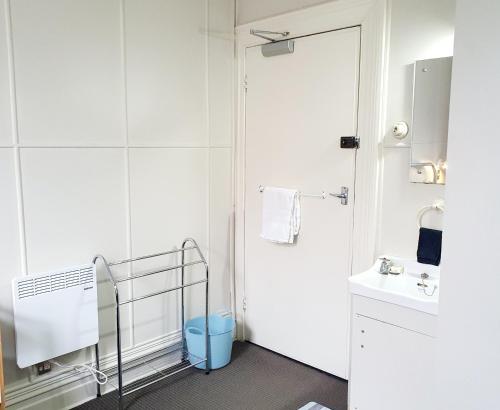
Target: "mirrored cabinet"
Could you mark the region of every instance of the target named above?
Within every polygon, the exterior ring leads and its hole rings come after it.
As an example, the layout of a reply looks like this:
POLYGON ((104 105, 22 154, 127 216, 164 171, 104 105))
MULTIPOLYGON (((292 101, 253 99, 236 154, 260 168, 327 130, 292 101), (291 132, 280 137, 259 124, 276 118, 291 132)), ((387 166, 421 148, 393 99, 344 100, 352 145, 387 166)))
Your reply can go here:
POLYGON ((452 63, 452 56, 432 59, 416 61, 414 65, 414 78, 411 132, 411 148, 410 181, 415 183, 444 184, 446 179, 448 127, 452 63))

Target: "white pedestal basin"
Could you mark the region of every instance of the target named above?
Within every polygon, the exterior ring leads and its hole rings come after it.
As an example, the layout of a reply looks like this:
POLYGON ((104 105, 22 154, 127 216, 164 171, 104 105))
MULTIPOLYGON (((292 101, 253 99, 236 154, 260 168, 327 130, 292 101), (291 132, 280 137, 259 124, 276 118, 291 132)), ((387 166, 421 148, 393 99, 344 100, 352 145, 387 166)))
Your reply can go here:
POLYGON ((350 292, 355 295, 359 295, 394 304, 434 315, 438 315, 439 285, 439 280, 440 268, 432 265, 421 264, 414 260, 385 256, 395 264, 404 266, 404 272, 398 275, 389 274, 385 275, 379 273, 381 261, 377 261, 369 270, 359 274, 354 275, 349 278, 350 292), (425 273, 430 276, 423 281, 427 287, 421 286, 422 282, 421 274, 425 273))

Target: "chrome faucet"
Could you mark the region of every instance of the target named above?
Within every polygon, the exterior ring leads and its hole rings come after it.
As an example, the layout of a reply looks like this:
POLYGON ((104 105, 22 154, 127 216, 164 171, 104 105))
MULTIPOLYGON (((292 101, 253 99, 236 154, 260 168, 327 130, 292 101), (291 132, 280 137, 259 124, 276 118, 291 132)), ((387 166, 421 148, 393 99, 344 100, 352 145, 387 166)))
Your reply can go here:
POLYGON ((384 258, 378 258, 382 261, 381 262, 379 269, 379 273, 384 275, 388 275, 390 272, 390 268, 391 268, 393 264, 391 260, 387 258, 383 257, 384 258))

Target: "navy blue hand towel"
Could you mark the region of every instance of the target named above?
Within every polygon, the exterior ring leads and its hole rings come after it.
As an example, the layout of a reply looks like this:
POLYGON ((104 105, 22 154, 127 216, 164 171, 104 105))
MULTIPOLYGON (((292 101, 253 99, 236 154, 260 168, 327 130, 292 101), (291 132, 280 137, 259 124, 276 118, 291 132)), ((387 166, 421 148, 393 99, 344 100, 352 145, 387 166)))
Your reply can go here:
POLYGON ((429 264, 439 266, 441 258, 442 236, 442 231, 438 230, 431 229, 425 228, 420 228, 418 246, 417 255, 417 259, 419 263, 429 264))

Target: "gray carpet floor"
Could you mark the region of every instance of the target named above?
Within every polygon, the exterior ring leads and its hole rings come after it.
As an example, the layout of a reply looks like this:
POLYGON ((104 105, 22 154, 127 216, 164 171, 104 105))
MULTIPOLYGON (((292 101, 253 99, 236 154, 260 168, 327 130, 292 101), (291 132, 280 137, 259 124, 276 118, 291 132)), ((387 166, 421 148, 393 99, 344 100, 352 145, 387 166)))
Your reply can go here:
MULTIPOLYGON (((233 347, 232 362, 224 368, 212 371, 208 376, 201 370, 191 369, 154 384, 124 398, 123 408, 127 410, 153 410, 157 409, 192 410, 296 410, 310 401, 314 401, 334 410, 347 410, 347 382, 252 344, 236 342, 233 347)), ((116 409, 118 401, 116 391, 76 407, 81 410, 91 410, 116 409)))

